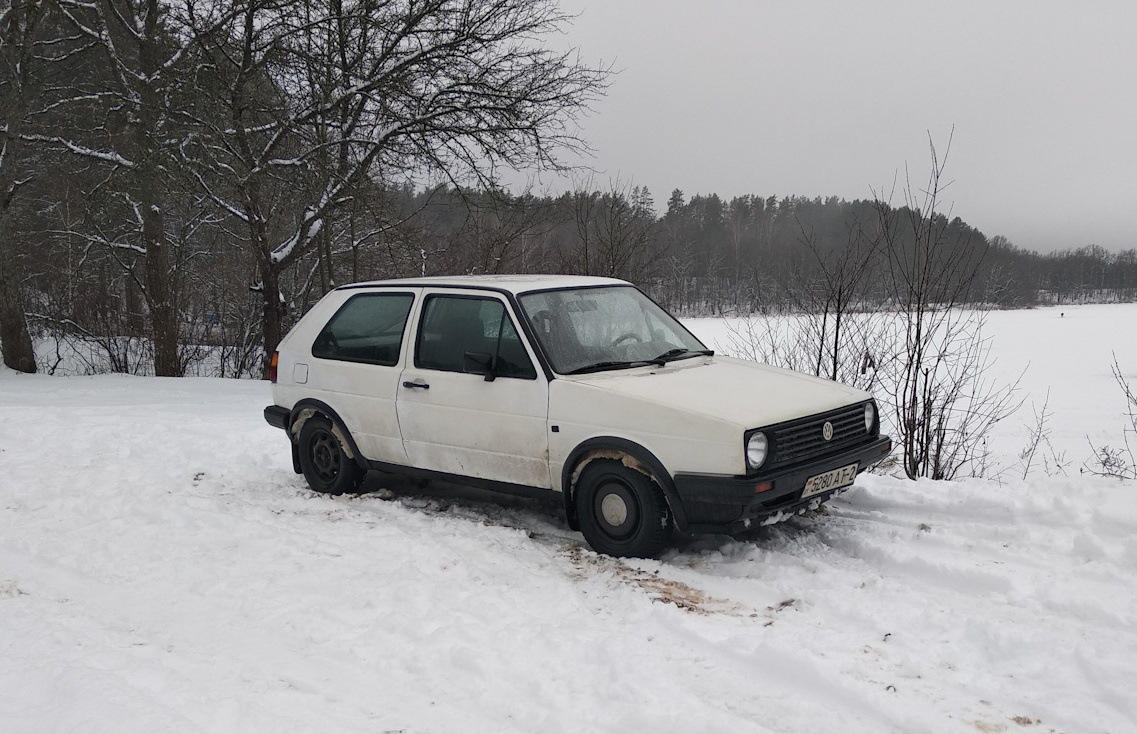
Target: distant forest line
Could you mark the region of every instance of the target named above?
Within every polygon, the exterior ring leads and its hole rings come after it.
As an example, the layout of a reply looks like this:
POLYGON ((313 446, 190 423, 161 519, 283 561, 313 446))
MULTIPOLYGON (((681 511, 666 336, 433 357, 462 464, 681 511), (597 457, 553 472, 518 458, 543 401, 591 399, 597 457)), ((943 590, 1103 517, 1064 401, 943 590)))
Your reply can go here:
MULTIPOLYGON (((886 218, 907 216, 910 210, 877 200, 847 200, 836 197, 771 196, 749 195, 727 199, 714 194, 686 196, 679 189, 672 192, 662 213, 647 188, 615 184, 607 188, 584 187, 556 196, 514 196, 504 192, 478 192, 448 188, 417 192, 409 188, 387 192, 409 226, 402 236, 418 242, 419 259, 412 263, 389 263, 399 274, 529 272, 556 272, 611 276, 631 280, 673 310, 689 315, 808 309, 810 294, 821 288, 843 258, 866 259, 867 278, 856 295, 868 305, 883 303, 893 295, 887 286, 888 249, 882 245, 886 218)), ((1043 304, 1131 301, 1137 299, 1137 248, 1115 253, 1093 245, 1043 254, 1017 247, 1004 236, 988 236, 959 218, 932 214, 940 245, 966 250, 968 260, 981 261, 965 294, 969 302, 1002 308, 1020 308, 1043 304)))
MULTIPOLYGON (((888 306, 895 296, 891 278, 889 249, 881 246, 881 216, 904 217, 912 212, 876 201, 827 198, 695 195, 673 192, 661 216, 646 188, 583 189, 554 196, 512 195, 507 192, 440 187, 426 190, 408 186, 370 190, 365 206, 336 217, 278 284, 286 330, 331 288, 356 281, 443 274, 561 273, 609 276, 632 281, 665 306, 684 316, 820 311, 837 287, 832 280, 855 260, 863 271, 844 295, 847 310, 874 310, 888 306)), ((134 250, 96 246, 55 217, 72 206, 84 207, 84 196, 65 182, 46 182, 33 199, 42 206, 31 215, 40 223, 23 231, 22 264, 26 273, 30 322, 41 336, 60 331, 101 341, 124 371, 147 361, 144 355, 130 356, 129 338, 147 334, 146 306, 134 250)), ((183 359, 192 360, 202 345, 223 347, 232 365, 221 373, 254 374, 259 370, 263 287, 255 260, 243 239, 218 216, 200 212, 194 220, 182 222, 175 242, 172 281, 178 305, 183 359)), ((973 264, 959 303, 1001 308, 1023 308, 1043 304, 1137 301, 1137 250, 1110 252, 1096 246, 1042 254, 1018 248, 1001 236, 989 237, 960 219, 932 215, 939 239, 950 241, 957 256, 973 264)))

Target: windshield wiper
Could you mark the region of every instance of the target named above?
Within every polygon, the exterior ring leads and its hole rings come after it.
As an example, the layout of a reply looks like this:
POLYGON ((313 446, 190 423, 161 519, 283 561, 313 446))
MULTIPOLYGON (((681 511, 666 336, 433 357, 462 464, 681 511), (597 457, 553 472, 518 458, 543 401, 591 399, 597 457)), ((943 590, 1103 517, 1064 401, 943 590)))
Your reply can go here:
POLYGON ((714 356, 714 351, 709 349, 699 350, 692 350, 684 348, 675 348, 663 353, 652 359, 621 361, 602 361, 580 367, 569 371, 564 374, 580 374, 601 371, 611 369, 624 369, 649 365, 663 366, 667 362, 687 356, 714 356))
POLYGON ((601 371, 611 369, 624 369, 652 364, 663 365, 663 360, 653 359, 655 360, 615 361, 603 361, 583 366, 569 371, 565 374, 573 375, 601 371))
POLYGON ((692 350, 684 348, 674 348, 663 353, 654 358, 651 362, 656 362, 663 363, 688 356, 694 356, 698 355, 707 356, 714 356, 714 351, 709 349, 699 350, 692 350))

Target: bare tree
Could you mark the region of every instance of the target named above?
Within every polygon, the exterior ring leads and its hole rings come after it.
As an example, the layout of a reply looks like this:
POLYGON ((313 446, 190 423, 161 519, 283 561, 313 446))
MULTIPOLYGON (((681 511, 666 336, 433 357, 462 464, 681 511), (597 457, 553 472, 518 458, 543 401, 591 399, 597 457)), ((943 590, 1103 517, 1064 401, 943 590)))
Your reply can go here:
POLYGON ((552 207, 529 196, 515 197, 499 188, 480 192, 449 191, 446 204, 463 212, 463 218, 452 231, 435 233, 435 237, 441 236, 452 254, 447 267, 450 272, 481 273, 524 272, 530 268, 532 242, 539 241, 549 229, 552 216, 552 207))
POLYGON ((796 344, 812 349, 816 357, 809 369, 813 374, 867 389, 872 387, 880 354, 878 342, 885 337, 888 324, 870 309, 867 296, 867 280, 880 245, 880 234, 866 230, 859 221, 846 222, 847 232, 845 246, 824 252, 813 232, 808 232, 799 220, 803 244, 812 256, 814 277, 800 273, 797 287, 788 290, 804 328, 796 344))
POLYGON ((356 2, 304 3, 249 0, 224 33, 214 33, 202 47, 216 73, 214 100, 226 111, 223 119, 204 122, 209 129, 198 169, 222 173, 221 182, 202 173, 198 180, 218 206, 247 227, 247 243, 256 260, 263 303, 264 350, 267 361, 281 337, 288 298, 282 293, 281 275, 312 251, 350 235, 336 223, 365 181, 380 181, 392 173, 441 174, 457 184, 464 178, 492 185, 497 165, 560 167, 558 153, 582 147, 572 123, 603 89, 608 71, 585 67, 571 55, 551 52, 537 45, 540 38, 557 31, 566 19, 551 0, 365 0, 356 2), (288 207, 273 206, 274 197, 291 201, 288 207))
POLYGON ((733 352, 749 358, 812 374, 867 390, 874 389, 878 378, 877 361, 893 354, 891 347, 895 342, 895 319, 870 298, 871 277, 880 247, 880 237, 877 231, 865 228, 855 217, 844 223, 845 237, 843 242, 820 242, 815 232, 799 219, 800 244, 808 254, 791 267, 790 276, 782 283, 787 309, 778 316, 771 316, 768 303, 762 316, 749 315, 729 327, 728 341, 733 352))
POLYGON ((906 205, 898 211, 877 198, 880 233, 886 256, 892 297, 902 329, 898 354, 881 366, 890 369, 889 392, 905 473, 911 478, 951 479, 963 470, 981 475, 987 458, 986 436, 993 425, 1016 411, 1015 385, 997 386, 985 376, 990 363, 990 348, 982 333, 985 314, 981 308, 969 308, 970 289, 983 260, 986 242, 977 243, 953 230, 947 217, 938 212, 944 183, 942 178, 946 159, 941 160, 930 138, 931 171, 925 188, 917 190, 909 181, 903 190, 906 205))
POLYGON ((943 164, 931 145, 932 169, 927 186, 919 191, 910 184, 904 189, 905 206, 899 209, 878 198, 875 204, 877 222, 871 230, 852 222, 844 250, 826 253, 816 246, 811 233, 803 232, 803 239, 815 262, 817 275, 811 279, 801 270, 803 284, 793 296, 794 313, 746 319, 734 328, 729 339, 733 352, 788 368, 818 374, 875 391, 884 401, 883 420, 891 419, 902 454, 900 463, 908 476, 950 479, 964 471, 978 475, 987 471, 989 429, 1017 410, 1016 384, 998 386, 989 378, 990 344, 982 335, 986 311, 969 302, 970 290, 983 257, 986 242, 971 243, 957 225, 938 212, 943 164), (870 282, 875 257, 883 258, 883 289, 870 282), (879 299, 885 289, 890 309, 867 308, 866 301, 879 299))
MULTIPOLYGON (((171 179, 175 174, 175 142, 178 136, 187 70, 193 66, 188 51, 196 42, 195 34, 225 23, 234 11, 234 4, 218 0, 54 0, 74 38, 81 42, 98 71, 87 77, 88 88, 74 88, 52 104, 74 120, 103 120, 95 128, 73 129, 23 135, 22 139, 63 150, 87 162, 108 168, 104 186, 133 216, 121 219, 132 233, 89 231, 83 233, 92 243, 135 252, 142 259, 141 292, 146 304, 154 355, 154 370, 157 375, 180 375, 178 304, 172 282, 174 263, 167 223, 173 196, 171 179)), ((122 260, 133 275, 133 257, 122 260)))
POLYGON ((605 191, 598 190, 590 178, 578 184, 568 198, 575 237, 563 245, 560 254, 562 269, 571 273, 621 278, 643 283, 652 278, 655 261, 651 246, 656 223, 649 192, 614 179, 605 191))

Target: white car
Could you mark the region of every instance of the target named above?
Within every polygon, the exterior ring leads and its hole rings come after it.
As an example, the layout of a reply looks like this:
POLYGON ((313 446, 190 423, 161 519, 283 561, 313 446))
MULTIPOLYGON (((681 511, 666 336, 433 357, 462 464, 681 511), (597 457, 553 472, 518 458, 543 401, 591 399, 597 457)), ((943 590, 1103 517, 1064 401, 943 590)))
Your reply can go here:
POLYGON ((353 284, 331 291, 300 320, 272 357, 273 401, 264 411, 267 422, 286 431, 291 443, 294 467, 314 490, 335 495, 355 490, 368 470, 441 478, 512 493, 561 494, 569 526, 580 530, 594 550, 616 556, 653 556, 665 548, 672 526, 686 533, 734 533, 818 506, 891 450, 890 438, 880 435, 876 405, 869 394, 833 382, 753 362, 715 355, 669 314, 628 282, 596 277, 521 275, 417 278, 353 284))

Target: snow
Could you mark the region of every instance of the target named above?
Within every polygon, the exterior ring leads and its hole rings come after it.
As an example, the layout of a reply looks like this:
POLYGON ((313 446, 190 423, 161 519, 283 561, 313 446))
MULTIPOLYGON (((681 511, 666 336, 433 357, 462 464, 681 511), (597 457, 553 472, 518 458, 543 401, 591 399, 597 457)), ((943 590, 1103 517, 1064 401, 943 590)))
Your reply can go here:
MULTIPOLYGON (((371 479, 364 495, 334 498, 312 494, 292 469, 284 436, 260 416, 270 399, 266 382, 114 376, 52 378, 0 371, 0 731, 13 734, 64 732, 775 732, 780 733, 1137 732, 1137 484, 1078 475, 931 483, 867 475, 823 512, 732 538, 683 538, 659 560, 617 560, 593 554, 550 504, 501 498, 454 487, 418 488, 371 479)), ((1029 360, 1030 398, 1049 381, 1063 449, 1084 453, 1084 432, 1113 438, 1119 404, 1107 365, 1112 345, 1131 375, 1137 360, 1126 340, 1137 306, 1009 313, 994 342, 1009 374, 1029 360)), ((1017 449, 1013 425, 999 445, 1017 449)))
POLYGON ((114 151, 94 150, 57 136, 48 136, 36 134, 23 134, 20 138, 28 141, 41 142, 61 146, 73 153, 85 157, 92 158, 127 168, 135 168, 135 163, 123 157, 114 151))

